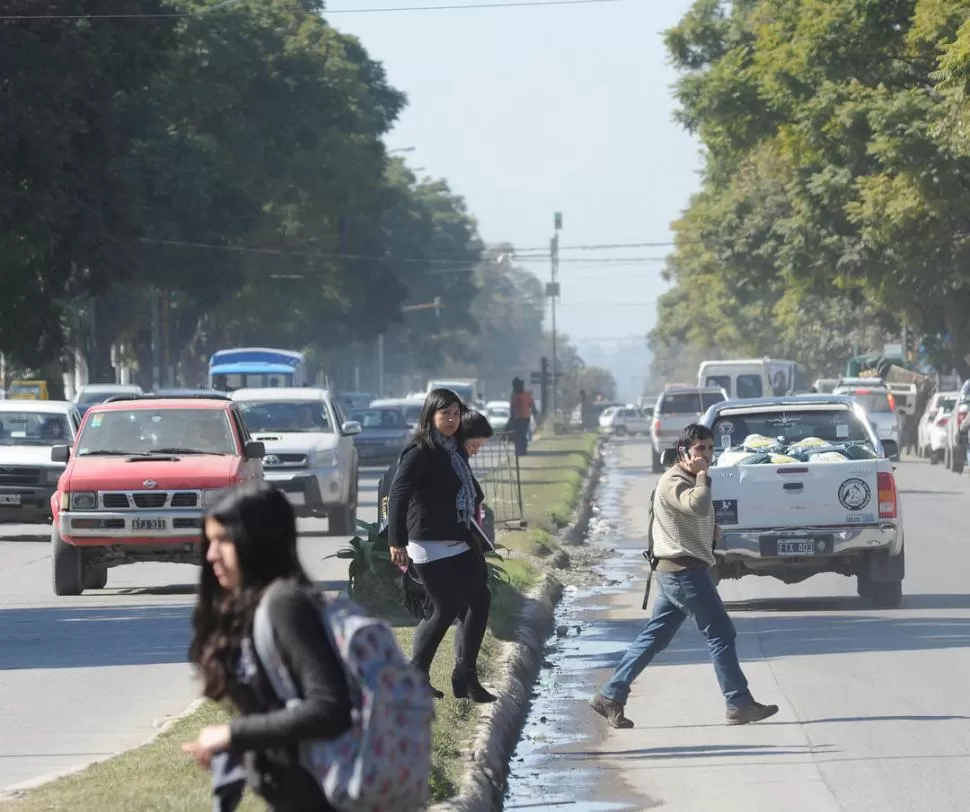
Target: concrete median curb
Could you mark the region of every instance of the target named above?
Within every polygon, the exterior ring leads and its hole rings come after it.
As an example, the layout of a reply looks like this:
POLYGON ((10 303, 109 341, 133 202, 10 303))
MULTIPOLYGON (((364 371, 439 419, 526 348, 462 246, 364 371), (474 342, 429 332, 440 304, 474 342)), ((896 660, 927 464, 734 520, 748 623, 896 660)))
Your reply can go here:
MULTIPOLYGON (((491 812, 501 809, 509 775, 511 758, 516 748, 530 709, 532 688, 538 676, 543 661, 546 642, 553 631, 556 607, 562 595, 563 585, 547 571, 529 592, 520 614, 515 642, 504 643, 498 666, 499 676, 495 682, 499 697, 496 702, 483 708, 478 729, 470 754, 470 763, 464 772, 458 794, 454 799, 429 807, 429 812, 491 812)), ((578 545, 586 531, 592 512, 593 501, 603 465, 601 444, 597 444, 571 524, 559 535, 564 542, 567 537, 579 540, 570 542, 578 545)))

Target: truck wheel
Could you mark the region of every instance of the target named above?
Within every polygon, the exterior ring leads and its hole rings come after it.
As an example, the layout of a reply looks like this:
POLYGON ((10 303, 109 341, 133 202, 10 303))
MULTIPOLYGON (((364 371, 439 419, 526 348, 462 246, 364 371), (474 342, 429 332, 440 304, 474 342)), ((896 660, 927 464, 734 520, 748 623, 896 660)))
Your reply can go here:
POLYGON ((956 447, 953 452, 951 459, 951 470, 956 474, 962 474, 965 466, 966 454, 966 447, 961 445, 956 447))
POLYGON ((937 465, 941 460, 942 455, 942 451, 935 451, 929 448, 924 454, 924 456, 928 457, 930 465, 937 465))
POLYGON ((84 588, 81 565, 81 551, 75 547, 66 543, 62 540, 55 525, 51 532, 52 555, 51 553, 53 590, 56 596, 73 596, 80 595, 84 588))
POLYGON ((896 609, 901 605, 903 596, 902 583, 897 581, 889 582, 870 582, 869 589, 868 600, 875 609, 896 609))
POLYGON ((108 570, 106 566, 102 564, 97 564, 84 567, 83 574, 83 585, 84 589, 104 589, 107 583, 108 577, 108 570))
POLYGON ((656 452, 656 450, 652 450, 652 473, 663 473, 664 471, 661 459, 661 455, 656 452))
POLYGON ((349 503, 335 508, 330 512, 328 521, 329 535, 340 536, 354 535, 356 528, 357 500, 357 485, 353 484, 349 503))

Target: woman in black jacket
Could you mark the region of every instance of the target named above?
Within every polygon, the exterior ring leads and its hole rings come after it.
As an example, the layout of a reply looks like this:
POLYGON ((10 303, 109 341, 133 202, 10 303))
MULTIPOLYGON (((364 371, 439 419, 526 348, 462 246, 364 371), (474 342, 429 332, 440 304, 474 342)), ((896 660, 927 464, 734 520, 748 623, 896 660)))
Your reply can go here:
POLYGON ((204 727, 196 740, 182 746, 203 767, 209 769, 215 756, 223 753, 242 765, 246 784, 276 812, 331 810, 317 779, 299 765, 297 748, 302 742, 337 737, 351 727, 351 699, 341 659, 332 646, 320 620, 321 595, 314 590, 298 559, 296 519, 284 493, 261 481, 233 490, 206 513, 202 538, 202 569, 197 603, 193 616, 194 635, 188 654, 201 675, 204 695, 211 700, 228 700, 238 713, 229 724, 204 727), (303 701, 290 708, 278 699, 254 650, 252 638, 255 611, 268 585, 281 580, 267 607, 277 646, 303 701))
POLYGON ((477 660, 486 628, 491 599, 484 556, 469 530, 483 496, 470 470, 460 428, 464 406, 455 392, 441 388, 428 392, 412 444, 403 453, 389 494, 388 537, 392 561, 402 569, 412 560, 433 607, 431 615, 420 622, 414 634, 412 663, 426 674, 449 627, 464 607, 461 629, 461 659, 457 661, 451 678, 454 696, 484 703, 497 699, 480 684, 477 673, 477 660))

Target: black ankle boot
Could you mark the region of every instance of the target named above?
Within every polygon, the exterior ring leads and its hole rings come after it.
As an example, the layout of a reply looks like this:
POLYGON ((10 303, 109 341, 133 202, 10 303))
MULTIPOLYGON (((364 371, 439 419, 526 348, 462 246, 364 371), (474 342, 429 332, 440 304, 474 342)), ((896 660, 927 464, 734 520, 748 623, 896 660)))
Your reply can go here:
POLYGON ((456 698, 467 698, 476 703, 485 704, 495 702, 498 698, 485 689, 480 683, 476 673, 472 670, 456 667, 452 675, 452 683, 453 693, 456 698))

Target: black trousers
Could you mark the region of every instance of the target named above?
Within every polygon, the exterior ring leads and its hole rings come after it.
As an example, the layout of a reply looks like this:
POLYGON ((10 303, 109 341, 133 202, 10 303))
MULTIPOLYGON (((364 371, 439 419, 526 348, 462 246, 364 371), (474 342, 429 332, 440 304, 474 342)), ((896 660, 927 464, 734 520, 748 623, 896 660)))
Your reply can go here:
POLYGON ((460 640, 456 645, 456 668, 474 672, 487 624, 491 601, 485 557, 477 551, 471 550, 455 556, 424 564, 414 563, 433 607, 432 615, 418 623, 413 640, 412 662, 426 674, 447 631, 464 607, 465 611, 457 630, 460 640))

